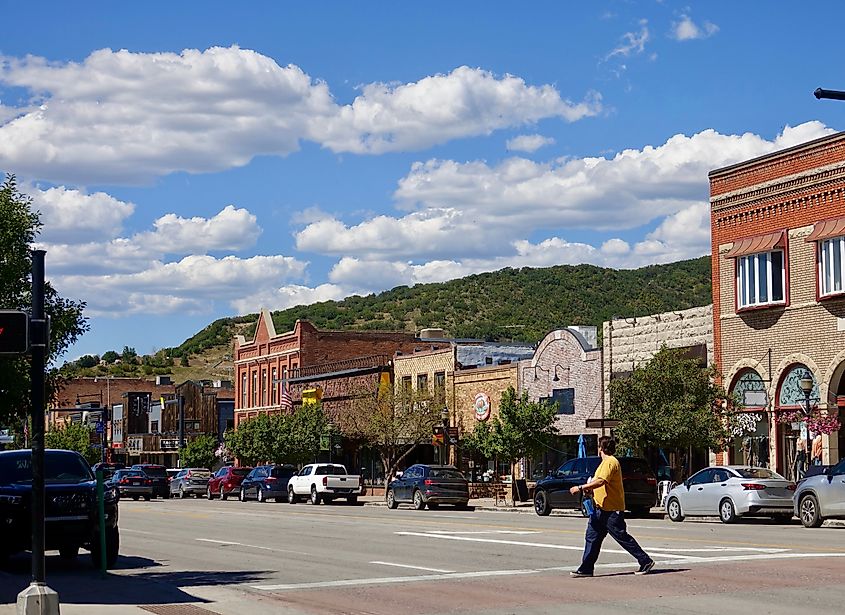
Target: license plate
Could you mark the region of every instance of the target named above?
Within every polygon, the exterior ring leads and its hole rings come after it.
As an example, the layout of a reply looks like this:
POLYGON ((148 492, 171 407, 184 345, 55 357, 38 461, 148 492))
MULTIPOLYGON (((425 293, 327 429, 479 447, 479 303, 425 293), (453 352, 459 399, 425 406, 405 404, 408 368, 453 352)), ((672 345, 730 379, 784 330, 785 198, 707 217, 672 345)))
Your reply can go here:
POLYGON ((132 485, 135 486, 141 485, 140 484, 140 482, 138 481, 132 481, 132 485))

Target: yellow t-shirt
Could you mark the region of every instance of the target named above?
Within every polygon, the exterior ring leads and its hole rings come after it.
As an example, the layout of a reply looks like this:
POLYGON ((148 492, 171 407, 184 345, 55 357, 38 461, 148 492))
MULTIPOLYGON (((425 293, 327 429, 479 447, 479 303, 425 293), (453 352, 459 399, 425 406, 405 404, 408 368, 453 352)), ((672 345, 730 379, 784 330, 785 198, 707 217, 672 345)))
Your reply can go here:
POLYGON ((621 468, 618 460, 613 456, 606 456, 596 471, 595 478, 603 478, 606 482, 604 485, 595 489, 593 497, 596 503, 602 510, 609 511, 625 511, 625 502, 621 468))

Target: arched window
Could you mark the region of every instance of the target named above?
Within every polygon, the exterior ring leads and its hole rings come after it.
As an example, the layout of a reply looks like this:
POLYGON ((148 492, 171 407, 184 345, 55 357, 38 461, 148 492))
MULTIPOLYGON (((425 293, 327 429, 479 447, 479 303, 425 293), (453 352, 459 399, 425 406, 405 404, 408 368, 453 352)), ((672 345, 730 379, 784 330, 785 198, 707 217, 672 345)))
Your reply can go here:
POLYGON ((793 364, 786 372, 781 381, 777 399, 779 407, 803 407, 805 400, 805 395, 799 384, 799 380, 808 372, 813 380, 813 388, 810 396, 812 400, 819 401, 819 393, 818 384, 812 371, 802 364, 793 364))
POLYGON ((758 372, 752 369, 742 371, 739 377, 735 379, 732 391, 736 396, 744 409, 764 409, 768 404, 765 384, 758 372))

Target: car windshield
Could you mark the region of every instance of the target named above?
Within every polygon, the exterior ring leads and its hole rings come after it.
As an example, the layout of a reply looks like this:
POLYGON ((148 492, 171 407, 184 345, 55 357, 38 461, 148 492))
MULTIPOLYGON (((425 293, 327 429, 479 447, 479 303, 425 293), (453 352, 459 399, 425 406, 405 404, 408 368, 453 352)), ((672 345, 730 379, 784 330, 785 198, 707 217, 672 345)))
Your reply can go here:
POLYGON ((764 479, 785 480, 784 477, 768 469, 762 468, 736 468, 732 469, 742 478, 751 479, 764 479))
POLYGON ((159 478, 166 477, 166 469, 162 466, 149 466, 141 469, 147 476, 159 478))
POLYGON ((232 474, 236 476, 244 476, 248 475, 251 470, 251 468, 236 468, 232 469, 232 474))
POLYGON ((430 477, 433 478, 458 479, 464 479, 464 476, 458 471, 454 469, 436 469, 432 468, 430 472, 430 477))
POLYGON ((327 465, 325 466, 321 466, 317 468, 315 474, 318 475, 345 475, 346 471, 343 466, 335 465, 327 465))
POLYGON ((136 470, 125 470, 118 472, 119 477, 123 478, 124 477, 130 477, 141 478, 145 477, 144 471, 136 470))
MULTIPOLYGON (((81 456, 75 453, 60 451, 46 451, 45 456, 45 482, 53 484, 74 484, 94 480, 89 466, 81 456)), ((0 484, 10 484, 31 483, 32 477, 31 454, 0 455, 0 484)))

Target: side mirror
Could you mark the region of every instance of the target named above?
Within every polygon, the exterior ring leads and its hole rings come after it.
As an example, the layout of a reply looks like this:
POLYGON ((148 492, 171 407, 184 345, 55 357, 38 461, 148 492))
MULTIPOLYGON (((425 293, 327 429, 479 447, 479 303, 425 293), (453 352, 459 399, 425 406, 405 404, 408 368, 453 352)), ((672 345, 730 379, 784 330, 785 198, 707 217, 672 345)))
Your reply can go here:
POLYGON ((691 485, 690 484, 689 480, 685 480, 683 484, 689 490, 691 485))

